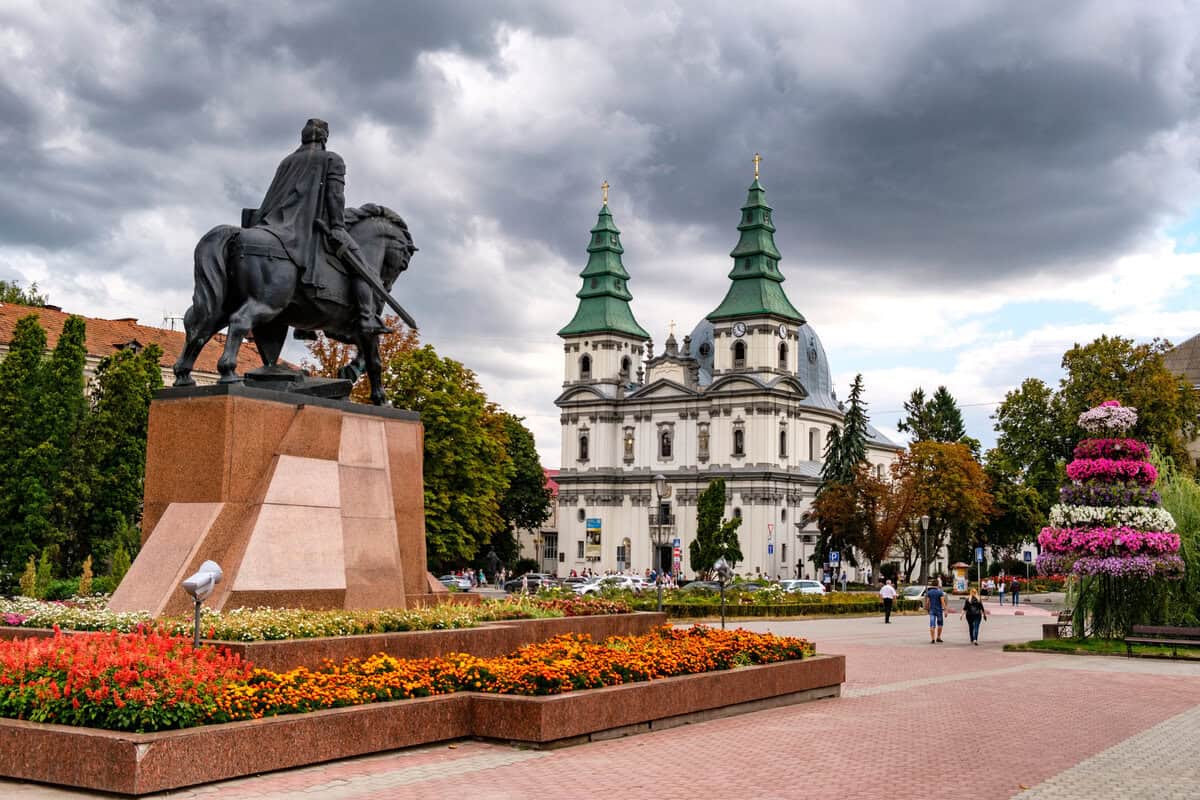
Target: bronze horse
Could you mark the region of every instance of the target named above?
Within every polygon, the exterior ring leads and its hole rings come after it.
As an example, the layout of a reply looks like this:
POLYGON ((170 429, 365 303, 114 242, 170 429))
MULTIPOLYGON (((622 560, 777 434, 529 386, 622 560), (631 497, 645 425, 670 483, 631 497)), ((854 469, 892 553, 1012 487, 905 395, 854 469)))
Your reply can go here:
MULTIPOLYGON (((195 250, 195 285, 192 305, 185 314, 186 346, 174 366, 175 386, 195 386, 191 373, 197 356, 215 333, 228 326, 224 349, 218 363, 221 384, 241 381, 236 372, 238 353, 246 335, 251 333, 265 367, 276 366, 290 326, 302 331, 323 331, 331 338, 357 346, 357 364, 364 365, 370 381, 372 402, 380 406, 384 401, 377 336, 360 333, 358 308, 344 300, 351 296, 350 278, 339 268, 327 266, 321 271, 319 291, 301 279, 300 269, 289 260, 270 231, 224 225, 213 228, 198 243, 195 250)), ((345 212, 347 230, 360 247, 364 261, 389 291, 417 250, 405 221, 387 207, 368 204, 345 212)))

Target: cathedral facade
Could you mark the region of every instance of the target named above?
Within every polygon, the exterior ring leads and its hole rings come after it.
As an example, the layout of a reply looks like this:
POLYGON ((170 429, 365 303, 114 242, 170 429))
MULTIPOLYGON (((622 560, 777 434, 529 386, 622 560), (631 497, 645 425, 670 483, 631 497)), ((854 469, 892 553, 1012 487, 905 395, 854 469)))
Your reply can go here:
MULTIPOLYGON (((742 517, 739 534, 744 560, 735 566, 739 573, 797 578, 813 574, 812 555, 817 529, 809 510, 818 485, 827 435, 843 419, 820 338, 784 292, 771 208, 756 173, 742 211, 726 297, 679 343, 672 332, 656 355, 649 335, 634 318, 619 232, 605 198, 591 235, 576 315, 559 333, 564 347, 564 387, 555 402, 561 411, 562 445, 558 489, 557 572, 661 569, 693 578, 687 547, 696 536, 696 499, 715 477, 726 481, 726 517, 742 517)), ((871 428, 867 459, 882 472, 902 448, 871 428)))

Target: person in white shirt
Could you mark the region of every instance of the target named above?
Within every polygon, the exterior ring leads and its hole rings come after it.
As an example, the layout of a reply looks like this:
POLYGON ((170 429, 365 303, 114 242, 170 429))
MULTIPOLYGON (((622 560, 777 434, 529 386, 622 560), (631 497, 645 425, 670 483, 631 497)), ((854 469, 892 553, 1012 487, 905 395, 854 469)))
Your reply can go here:
POLYGON ((880 589, 879 594, 882 599, 885 617, 885 624, 890 624, 890 616, 897 593, 890 580, 887 580, 884 586, 880 589))

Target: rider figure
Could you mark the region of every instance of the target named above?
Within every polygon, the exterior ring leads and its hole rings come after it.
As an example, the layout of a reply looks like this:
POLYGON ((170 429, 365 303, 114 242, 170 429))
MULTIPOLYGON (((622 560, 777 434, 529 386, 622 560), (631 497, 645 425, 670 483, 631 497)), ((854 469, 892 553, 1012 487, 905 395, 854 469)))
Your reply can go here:
POLYGON ((376 311, 377 303, 371 287, 359 277, 359 269, 366 269, 358 246, 345 228, 345 163, 339 155, 326 149, 328 123, 319 119, 309 119, 302 130, 300 147, 282 161, 259 209, 253 212, 247 226, 265 228, 277 238, 291 259, 307 274, 311 275, 324 235, 336 256, 347 268, 359 314, 360 331, 370 336, 391 332, 381 323, 376 311))

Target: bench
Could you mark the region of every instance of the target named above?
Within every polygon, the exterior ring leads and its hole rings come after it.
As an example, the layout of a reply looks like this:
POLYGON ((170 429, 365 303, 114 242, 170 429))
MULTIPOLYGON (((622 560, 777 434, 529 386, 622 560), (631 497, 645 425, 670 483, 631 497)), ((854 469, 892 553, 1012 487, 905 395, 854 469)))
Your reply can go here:
POLYGON ((1047 623, 1043 624, 1043 639, 1051 639, 1072 638, 1074 634, 1073 629, 1073 609, 1064 609, 1059 612, 1055 623, 1047 623))
POLYGON ((1177 651, 1179 647, 1192 648, 1200 647, 1200 627, 1155 626, 1143 625, 1135 625, 1132 629, 1132 634, 1124 639, 1127 649, 1127 656, 1132 656, 1132 648, 1134 644, 1165 646, 1171 646, 1173 657, 1177 656, 1177 651))

